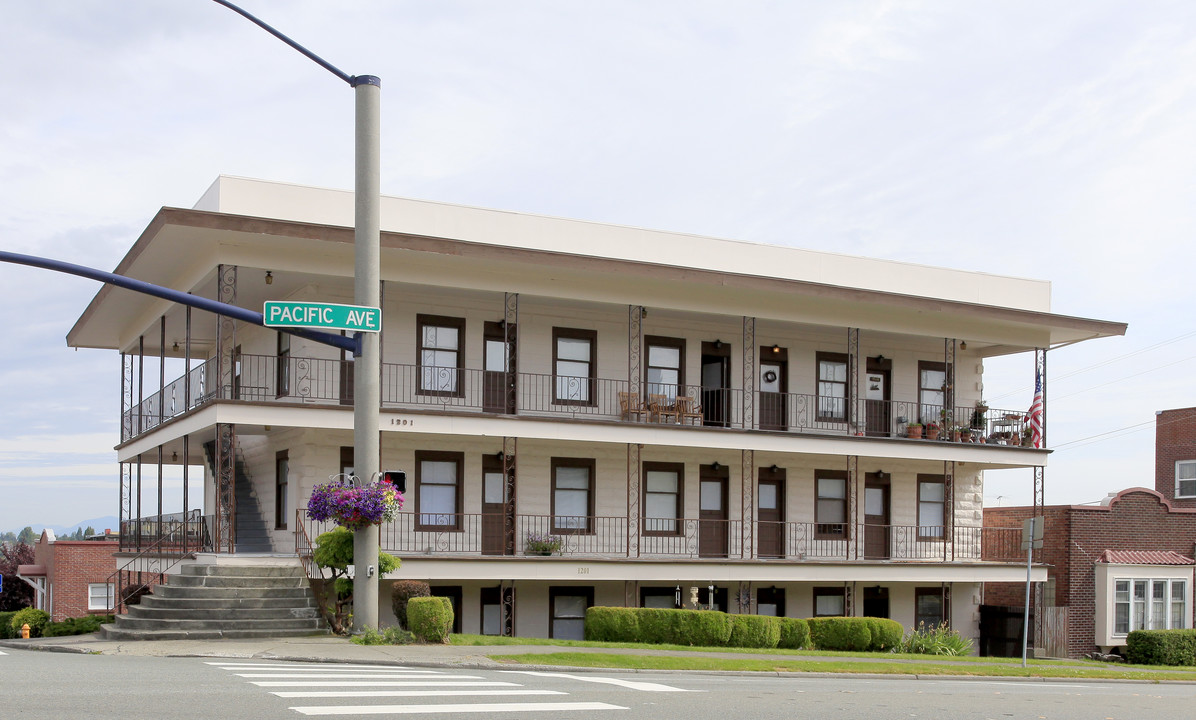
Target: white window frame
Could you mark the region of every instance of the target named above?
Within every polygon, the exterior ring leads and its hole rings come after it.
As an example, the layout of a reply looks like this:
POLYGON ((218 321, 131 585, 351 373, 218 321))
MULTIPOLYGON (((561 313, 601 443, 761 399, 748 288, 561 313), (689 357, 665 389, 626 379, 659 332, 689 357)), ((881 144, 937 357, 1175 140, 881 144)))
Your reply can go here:
POLYGON ((1128 632, 1140 629, 1172 629, 1192 627, 1193 592, 1193 565, 1111 565, 1107 563, 1096 563, 1095 581, 1096 599, 1095 645, 1103 647, 1124 646, 1128 632), (1119 605, 1126 606, 1127 625, 1118 628, 1117 613, 1119 605), (1163 583, 1164 593, 1159 606, 1154 598, 1156 583, 1163 583), (1129 593, 1120 603, 1117 596, 1118 583, 1124 583, 1129 593), (1135 588, 1140 583, 1144 584, 1145 594, 1140 603, 1135 597, 1135 588), (1180 624, 1173 623, 1175 602, 1183 602, 1179 612, 1180 624), (1163 618, 1156 617, 1161 608, 1163 618))
POLYGON ((113 609, 114 605, 114 583, 88 583, 88 602, 87 609, 90 611, 109 611, 113 609), (103 596, 101 601, 97 604, 97 593, 103 596))
POLYGON ((1191 498, 1196 497, 1196 460, 1181 460, 1175 462, 1175 498, 1191 498), (1186 470, 1190 469, 1192 477, 1181 479, 1181 468, 1186 470), (1190 483, 1189 492, 1182 492, 1181 483, 1190 483))

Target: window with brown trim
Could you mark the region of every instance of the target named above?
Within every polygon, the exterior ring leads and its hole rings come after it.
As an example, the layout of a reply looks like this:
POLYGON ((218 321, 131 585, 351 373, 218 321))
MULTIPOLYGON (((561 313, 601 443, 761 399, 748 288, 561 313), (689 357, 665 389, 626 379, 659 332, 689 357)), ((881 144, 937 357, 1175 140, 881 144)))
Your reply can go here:
POLYGON ((341 479, 346 480, 351 480, 354 475, 354 448, 351 446, 340 446, 340 467, 341 479))
POLYGON ((553 457, 550 461, 552 480, 551 510, 552 514, 552 532, 558 534, 589 534, 593 532, 595 459, 584 458, 569 458, 553 457))
POLYGON ((931 628, 945 624, 949 625, 946 603, 942 587, 915 587, 915 618, 914 629, 931 628))
POLYGON ((417 318, 417 336, 419 375, 417 394, 459 397, 463 395, 463 361, 465 350, 465 320, 461 318, 419 314, 417 318))
POLYGON ((550 638, 563 639, 584 640, 584 624, 586 610, 594 604, 594 590, 593 586, 575 587, 549 586, 550 610, 550 638))
POLYGON ((280 450, 276 454, 275 521, 275 529, 285 530, 288 526, 288 493, 289 471, 288 450, 280 450))
POLYGON ((813 587, 813 617, 842 617, 846 615, 846 589, 842 587, 813 587))
POLYGON ((462 506, 461 479, 463 475, 464 454, 457 452, 433 451, 415 451, 415 460, 416 530, 460 530, 462 506))
POLYGON ((850 401, 850 390, 848 380, 848 355, 841 353, 820 352, 816 354, 817 374, 817 419, 821 421, 845 422, 847 418, 847 405, 850 401))
POLYGON ((946 513, 945 479, 944 475, 918 474, 918 537, 922 540, 941 540, 945 538, 946 513))
POLYGON ((644 343, 646 350, 645 377, 646 395, 664 395, 671 401, 684 392, 683 388, 685 381, 684 363, 685 357, 685 340, 681 338, 673 338, 654 336, 645 336, 644 343))
POLYGON ((943 418, 947 375, 944 362, 926 361, 918 361, 919 420, 922 424, 932 423, 939 424, 943 418))
POLYGON ((848 523, 847 472, 834 470, 815 470, 816 495, 815 510, 816 537, 826 539, 846 539, 848 523))
POLYGON ((680 535, 683 515, 684 463, 643 462, 643 531, 645 535, 680 535))
POLYGON ((597 332, 592 330, 553 327, 553 347, 554 403, 595 406, 595 389, 597 374, 597 332))
POLYGON ((276 397, 282 397, 290 394, 290 365, 291 339, 290 333, 278 332, 276 343, 276 397))

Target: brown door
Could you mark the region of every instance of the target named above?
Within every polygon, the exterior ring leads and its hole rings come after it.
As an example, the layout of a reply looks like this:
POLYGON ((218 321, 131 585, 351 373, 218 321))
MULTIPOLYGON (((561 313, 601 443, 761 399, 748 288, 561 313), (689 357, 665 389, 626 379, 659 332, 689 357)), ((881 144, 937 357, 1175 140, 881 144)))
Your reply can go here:
POLYGON ((890 492, 889 475, 882 473, 867 473, 865 477, 864 500, 865 526, 865 557, 869 559, 888 559, 890 555, 890 492))
POLYGON ((483 409, 487 412, 515 414, 516 384, 517 373, 515 372, 516 330, 514 325, 506 326, 505 332, 503 323, 487 322, 484 327, 483 409))
MULTIPOLYGON (((339 364, 339 403, 342 405, 352 405, 354 401, 355 382, 354 375, 354 357, 351 351, 342 350, 341 362, 339 364)), ((345 336, 345 330, 340 333, 345 336)))
POLYGON ((867 358, 867 366, 864 391, 866 422, 866 435, 874 437, 888 437, 893 432, 890 393, 891 360, 879 356, 867 358))
POLYGON ((784 524, 784 497, 785 469, 760 468, 759 472, 758 499, 758 556, 762 558, 780 558, 786 555, 784 524))
POLYGON ((730 346, 720 341, 702 343, 701 366, 701 400, 703 411, 703 424, 709 426, 728 427, 730 423, 732 413, 730 383, 730 346))
POLYGON ((759 409, 760 429, 787 430, 787 349, 773 346, 760 348, 759 409))
POLYGON ((700 557, 726 557, 728 553, 728 526, 727 491, 729 472, 725 466, 702 466, 700 479, 698 551, 700 557))
POLYGON ((502 460, 491 455, 487 455, 483 457, 482 518, 482 553, 488 555, 501 555, 506 554, 505 512, 506 486, 502 465, 502 460))

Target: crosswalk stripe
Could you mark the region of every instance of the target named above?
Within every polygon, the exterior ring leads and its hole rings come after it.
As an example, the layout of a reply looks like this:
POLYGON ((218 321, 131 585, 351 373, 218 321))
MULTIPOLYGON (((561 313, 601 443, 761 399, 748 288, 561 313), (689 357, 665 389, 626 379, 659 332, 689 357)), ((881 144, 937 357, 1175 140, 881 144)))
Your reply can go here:
POLYGON ((322 698, 345 697, 435 697, 458 696, 490 696, 513 695, 567 695, 563 691, 520 689, 508 690, 488 689, 479 690, 396 690, 374 691, 327 691, 271 692, 276 696, 285 698, 316 697, 322 698))
POLYGON ((436 672, 420 668, 413 668, 406 666, 383 665, 373 664, 360 664, 289 662, 271 663, 247 663, 206 661, 205 664, 219 666, 223 669, 238 668, 264 668, 323 669, 330 670, 334 669, 373 670, 411 670, 425 672, 436 672))
POLYGON ((513 674, 523 674, 542 677, 549 677, 562 678, 579 681, 613 685, 629 689, 653 692, 691 692, 687 690, 661 684, 592 676, 581 676, 562 673, 534 671, 501 671, 513 674))
POLYGON ((551 712, 593 710, 626 710, 626 707, 597 702, 561 702, 559 703, 504 703, 470 704, 416 705, 342 706, 303 706, 289 708, 305 715, 350 715, 375 714, 463 713, 522 712, 551 712))
POLYGON ((517 683, 497 681, 437 681, 389 681, 355 682, 322 681, 312 682, 288 681, 255 681, 250 684, 262 687, 517 687, 517 683))
POLYGON ((235 673, 236 677, 253 678, 296 679, 300 678, 317 679, 366 679, 427 678, 456 679, 480 679, 479 676, 459 675, 425 674, 366 673, 340 674, 317 674, 278 672, 276 673, 235 673))
POLYGON ((5 655, 8 654, 2 651, 0 651, 0 655, 5 655))

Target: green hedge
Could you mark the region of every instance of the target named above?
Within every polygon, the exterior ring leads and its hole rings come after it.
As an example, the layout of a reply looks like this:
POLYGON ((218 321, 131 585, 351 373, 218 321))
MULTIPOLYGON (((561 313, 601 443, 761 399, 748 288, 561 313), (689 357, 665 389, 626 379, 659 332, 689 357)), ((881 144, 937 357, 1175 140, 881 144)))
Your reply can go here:
POLYGON ((12 632, 11 623, 12 616, 16 614, 17 611, 4 611, 0 613, 0 639, 8 639, 14 637, 12 632))
POLYGON ((808 646, 810 641, 810 627, 805 619, 783 617, 778 619, 780 626, 780 634, 778 647, 788 649, 800 649, 808 646))
POLYGON ((68 618, 59 622, 51 622, 46 624, 42 631, 43 637, 65 636, 91 633, 99 630, 101 624, 114 622, 114 617, 110 615, 93 615, 77 618, 68 618))
POLYGON ((808 619, 812 644, 819 650, 867 651, 872 644, 872 635, 868 620, 873 618, 849 617, 820 617, 808 619))
POLYGON ((1196 629, 1173 629, 1171 630, 1138 630, 1130 632, 1127 637, 1127 661, 1136 664, 1147 664, 1181 666, 1196 666, 1196 629))
POLYGON ((591 607, 587 609, 584 623, 586 640, 591 641, 618 642, 629 642, 638 641, 641 636, 637 608, 595 607, 591 607))
POLYGON ((668 644, 713 647, 727 646, 732 634, 732 616, 716 611, 643 608, 592 607, 587 609, 585 624, 585 639, 615 642, 639 642, 649 644, 668 644))
POLYGON ((452 628, 454 619, 451 601, 445 597, 415 597, 409 599, 407 607, 408 628, 419 641, 430 643, 446 643, 452 628))
POLYGON ((781 624, 778 618, 769 616, 747 615, 730 615, 732 627, 732 632, 727 644, 732 647, 755 648, 777 648, 780 638, 780 630, 781 624))
POLYGON ((49 622, 50 616, 44 611, 33 608, 25 608, 14 613, 9 624, 13 637, 19 638, 22 634, 22 628, 24 624, 30 624, 30 637, 39 637, 44 626, 49 622))
POLYGON ((868 649, 872 651, 890 651, 901 644, 904 633, 904 628, 899 622, 890 619, 876 618, 864 618, 868 625, 871 633, 871 640, 868 649))

